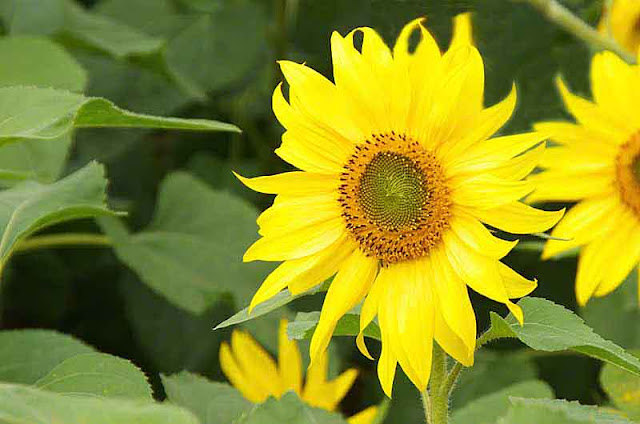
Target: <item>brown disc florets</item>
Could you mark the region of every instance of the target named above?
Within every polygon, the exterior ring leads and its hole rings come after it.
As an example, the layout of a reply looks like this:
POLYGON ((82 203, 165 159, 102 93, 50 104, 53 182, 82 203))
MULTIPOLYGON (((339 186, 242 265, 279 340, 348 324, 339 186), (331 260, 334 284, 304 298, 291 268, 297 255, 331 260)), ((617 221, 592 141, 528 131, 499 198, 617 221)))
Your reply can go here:
POLYGON ((451 201, 443 170, 435 156, 416 141, 404 135, 393 132, 373 135, 362 144, 357 145, 342 174, 339 200, 347 226, 366 255, 379 259, 384 265, 425 256, 434 245, 440 241, 444 230, 448 227, 451 214, 451 201))
POLYGON ((632 209, 639 218, 640 216, 640 132, 636 132, 620 149, 616 159, 616 178, 621 197, 624 203, 632 209))

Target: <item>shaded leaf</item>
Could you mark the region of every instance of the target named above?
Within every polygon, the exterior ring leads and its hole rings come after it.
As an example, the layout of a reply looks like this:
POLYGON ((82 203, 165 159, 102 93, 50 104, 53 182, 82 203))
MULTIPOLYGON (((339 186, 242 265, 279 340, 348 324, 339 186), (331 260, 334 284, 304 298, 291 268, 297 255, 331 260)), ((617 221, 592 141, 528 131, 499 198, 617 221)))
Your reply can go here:
POLYGON ((50 35, 58 31, 64 25, 65 9, 63 0, 4 0, 0 5, 0 11, 6 27, 11 35, 19 34, 27 34, 50 35))
POLYGON ((490 394, 481 397, 454 411, 451 416, 451 424, 494 424, 501 417, 506 414, 511 404, 509 398, 513 396, 517 397, 538 398, 553 398, 553 390, 545 383, 538 380, 530 380, 512 385, 490 394))
MULTIPOLYGON (((600 381, 603 388, 617 408, 625 412, 631 419, 636 421, 640 420, 640 377, 631 374, 619 368, 613 366, 609 364, 605 364, 600 375, 600 381)), ((638 351, 635 352, 637 357, 638 351)))
POLYGON ((51 183, 57 180, 62 173, 67 159, 69 149, 72 143, 72 133, 66 133, 58 138, 50 140, 24 140, 19 143, 9 143, 0 147, 0 184, 7 186, 14 185, 23 180, 36 180, 43 183, 51 183))
POLYGON ((494 313, 491 314, 491 328, 486 336, 490 339, 509 337, 515 337, 531 348, 543 351, 556 351, 571 350, 615 365, 640 376, 640 361, 612 342, 606 340, 594 333, 592 329, 585 325, 582 319, 563 307, 545 299, 531 297, 522 299, 519 303, 524 312, 524 325, 520 326, 514 317, 510 315, 505 319, 494 313))
POLYGON ((120 424, 124 423, 137 424, 198 424, 197 418, 186 410, 171 405, 154 403, 147 401, 137 401, 97 397, 77 396, 54 393, 18 385, 0 384, 0 421, 5 424, 49 424, 53 423, 76 424, 120 424))
POLYGON ((10 330, 0 332, 0 381, 23 384, 33 384, 46 375, 55 367, 65 360, 76 355, 94 353, 95 349, 70 336, 49 330, 10 330))
POLYGON ((143 372, 128 360, 102 353, 87 353, 73 356, 63 361, 35 383, 35 387, 49 391, 60 393, 79 394, 91 394, 99 396, 138 399, 153 399, 152 391, 143 372))
POLYGON ((170 175, 164 180, 160 189, 158 204, 153 221, 145 230, 132 235, 117 221, 101 221, 103 228, 112 239, 117 256, 140 276, 142 281, 176 305, 195 314, 202 313, 225 293, 232 293, 237 302, 243 304, 249 301, 255 288, 261 283, 271 266, 263 263, 245 264, 241 260, 245 250, 255 237, 257 211, 248 203, 229 194, 212 190, 188 174, 177 172, 170 175))
POLYGON ((16 247, 17 242, 42 229, 55 224, 76 219, 101 216, 115 214, 105 206, 105 191, 107 182, 104 176, 104 167, 94 162, 65 178, 53 184, 42 184, 34 182, 24 182, 0 193, 0 228, 2 235, 0 242, 0 271, 16 247))
POLYGON ((512 398, 511 401, 512 405, 508 413, 505 417, 498 421, 498 424, 537 424, 541 423, 550 424, 631 424, 631 422, 620 415, 592 406, 581 405, 576 402, 570 402, 563 400, 548 400, 534 399, 512 398))
MULTIPOLYGON (((320 312, 311 312, 307 313, 301 312, 296 315, 296 319, 288 324, 287 332, 290 339, 310 339, 319 321, 320 316, 320 312)), ((348 313, 339 320, 333 333, 334 336, 357 336, 359 332, 360 322, 360 316, 356 314, 348 313)), ((364 332, 365 336, 381 341, 381 336, 380 329, 376 323, 372 322, 367 327, 364 332)))
POLYGON ((227 384, 210 381, 203 377, 186 372, 169 376, 161 375, 164 387, 170 402, 183 407, 194 413, 200 420, 202 424, 231 424, 243 414, 252 408, 253 404, 247 400, 234 388, 227 384))

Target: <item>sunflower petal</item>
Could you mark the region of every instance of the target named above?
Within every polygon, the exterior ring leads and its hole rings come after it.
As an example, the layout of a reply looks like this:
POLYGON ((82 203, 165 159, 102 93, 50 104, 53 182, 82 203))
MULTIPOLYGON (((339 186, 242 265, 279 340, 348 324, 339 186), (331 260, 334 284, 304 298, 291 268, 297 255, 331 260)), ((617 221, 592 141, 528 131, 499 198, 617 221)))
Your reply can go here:
POLYGON ((557 211, 546 211, 537 209, 520 202, 513 202, 494 209, 485 210, 477 209, 466 209, 472 214, 486 224, 504 231, 514 234, 526 234, 543 232, 554 226, 563 216, 565 211, 564 209, 557 211))
POLYGON ((269 194, 282 194, 292 196, 306 196, 332 192, 336 190, 339 184, 339 179, 337 175, 316 174, 308 172, 293 171, 274 175, 251 178, 246 178, 234 172, 234 174, 244 185, 257 192, 269 194))
POLYGON ((287 320, 280 320, 278 342, 279 340, 278 355, 278 368, 284 391, 292 390, 299 395, 301 394, 303 372, 302 369, 302 360, 300 351, 295 341, 289 339, 287 333, 287 320))

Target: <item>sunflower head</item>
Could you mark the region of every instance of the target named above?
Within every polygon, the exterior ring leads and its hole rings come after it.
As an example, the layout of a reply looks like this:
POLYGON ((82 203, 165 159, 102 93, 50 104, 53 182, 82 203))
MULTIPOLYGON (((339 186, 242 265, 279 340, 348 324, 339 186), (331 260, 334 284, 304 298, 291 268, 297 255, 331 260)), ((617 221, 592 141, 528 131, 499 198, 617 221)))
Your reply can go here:
POLYGON ((332 34, 333 83, 305 65, 284 61, 279 64, 288 83, 288 100, 280 84, 273 93, 273 112, 286 129, 276 154, 299 170, 277 175, 241 180, 253 190, 277 195, 273 205, 258 218, 261 238, 247 250, 244 260, 284 261, 264 282, 253 298, 251 308, 287 288, 294 294, 306 291, 333 276, 310 347, 312 364, 323 356, 339 318, 362 302, 360 332, 356 342, 363 354, 370 356, 361 333, 376 316, 381 327, 382 349, 377 371, 384 391, 390 396, 396 368, 399 363, 416 387, 424 391, 430 377, 433 340, 450 355, 467 366, 473 363, 477 325, 466 287, 504 304, 522 322, 522 310, 510 300, 530 293, 537 285, 499 262, 517 243, 497 238, 484 224, 515 234, 544 231, 556 223, 563 212, 543 212, 520 202, 535 187, 523 179, 537 164, 543 152, 545 135, 538 132, 491 138, 511 116, 516 103, 516 88, 500 103, 484 108, 484 65, 478 50, 472 45, 470 15, 456 16, 452 43, 444 54, 419 18, 405 26, 391 49, 372 28, 359 28, 346 35, 332 34), (355 33, 363 34, 361 49, 355 47, 355 33), (414 49, 409 41, 415 33, 419 39, 414 49))
POLYGON ((530 201, 577 202, 551 234, 566 241, 549 239, 543 252, 543 258, 548 258, 571 249, 580 248, 576 285, 576 296, 579 304, 584 305, 592 296, 604 296, 618 287, 640 260, 640 117, 637 113, 640 103, 640 67, 628 65, 610 51, 595 54, 591 66, 591 85, 594 101, 586 100, 571 93, 562 80, 558 79, 558 87, 567 109, 575 117, 576 123, 544 122, 536 125, 537 130, 547 132, 557 145, 547 150, 541 164, 544 171, 530 178, 538 188, 529 199, 530 201))
MULTIPOLYGON (((328 366, 328 354, 324 353, 320 359, 308 369, 306 379, 303 383, 302 358, 296 342, 288 339, 287 332, 287 320, 281 320, 279 332, 279 354, 277 364, 271 357, 248 333, 238 330, 232 332, 231 344, 223 343, 220 350, 220 362, 223 372, 235 388, 239 390, 246 399, 255 403, 262 403, 270 397, 280 398, 286 392, 293 391, 308 405, 333 412, 352 386, 358 374, 355 369, 349 369, 333 380, 327 380, 328 366)), ((378 407, 370 407, 349 418, 349 424, 371 424, 376 416, 378 407)))

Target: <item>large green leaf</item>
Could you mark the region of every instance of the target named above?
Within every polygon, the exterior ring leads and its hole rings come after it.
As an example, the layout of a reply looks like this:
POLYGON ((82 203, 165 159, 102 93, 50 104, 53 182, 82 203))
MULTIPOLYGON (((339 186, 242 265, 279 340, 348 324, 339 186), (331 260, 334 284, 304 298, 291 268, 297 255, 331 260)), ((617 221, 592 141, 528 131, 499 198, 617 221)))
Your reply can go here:
POLYGON ((509 397, 545 398, 549 399, 553 398, 553 392, 547 384, 538 380, 532 380, 515 384, 479 398, 469 403, 463 407, 454 411, 451 416, 451 424, 495 424, 499 418, 506 414, 510 406, 509 397))
POLYGON ((170 175, 164 180, 160 189, 157 209, 152 223, 144 230, 136 234, 129 234, 118 221, 102 222, 103 228, 112 239, 118 257, 139 275, 141 280, 179 307, 196 314, 202 313, 225 293, 232 293, 239 304, 247 303, 272 266, 262 263, 246 264, 242 262, 242 254, 255 237, 257 211, 246 202, 227 193, 213 190, 188 174, 178 172, 170 175))
POLYGON ((54 393, 18 385, 0 384, 0 421, 4 424, 50 424, 54 423, 75 424, 179 424, 198 424, 197 418, 186 410, 171 405, 154 403, 147 401, 137 401, 99 397, 79 396, 54 393))
POLYGON ((33 384, 46 375, 54 368, 64 361, 77 355, 95 353, 93 348, 70 336, 48 330, 11 330, 0 332, 0 372, 0 381, 23 384, 33 384))
POLYGON ((154 128, 211 131, 239 131, 235 126, 215 121, 196 119, 167 118, 130 112, 119 108, 104 98, 87 97, 62 90, 27 87, 5 87, 0 89, 0 143, 22 138, 52 139, 60 136, 75 127, 81 128, 96 127, 154 128))
POLYGON ((35 383, 36 387, 54 392, 77 394, 81 393, 109 397, 124 397, 134 399, 153 399, 152 391, 143 372, 129 361, 118 357, 102 353, 87 353, 73 356, 63 361, 35 383))
POLYGON ((243 414, 251 409, 254 405, 245 399, 237 390, 227 384, 210 381, 203 377, 186 372, 169 376, 161 376, 164 387, 170 402, 183 407, 194 413, 200 420, 202 424, 232 424, 243 414))
POLYGON ((19 241, 42 229, 55 224, 76 219, 109 215, 115 214, 105 206, 105 192, 107 181, 104 176, 104 168, 95 162, 90 164, 69 176, 53 184, 42 184, 30 181, 19 184, 10 189, 0 192, 0 230, 2 234, 0 241, 0 272, 19 241))
POLYGON ((0 4, 0 12, 6 28, 11 35, 24 34, 50 35, 61 29, 64 24, 65 15, 64 0, 3 0, 0 4))
POLYGON ((23 180, 36 180, 43 183, 51 183, 57 180, 63 172, 64 167, 72 141, 72 133, 66 133, 58 138, 50 140, 25 140, 18 143, 11 143, 0 146, 0 184, 7 186, 14 185, 23 180))
MULTIPOLYGON (((628 417, 636 421, 640 420, 640 377, 631 374, 619 368, 606 364, 603 368, 600 375, 600 381, 603 388, 615 405, 620 409, 626 413, 628 417)), ((635 351, 636 355, 639 351, 635 351)))
POLYGON ((576 402, 568 402, 563 400, 530 399, 514 398, 511 401, 512 405, 505 417, 498 421, 498 424, 538 424, 542 423, 547 424, 633 424, 629 420, 618 414, 611 412, 592 406, 581 405, 576 402))
POLYGON ((494 313, 491 314, 491 327, 485 336, 489 339, 508 337, 515 337, 531 348, 542 351, 556 351, 571 350, 615 365, 640 376, 640 361, 612 342, 606 340, 594 333, 592 329, 585 325, 582 319, 563 307, 545 299, 535 298, 524 298, 518 303, 524 311, 524 325, 520 326, 516 319, 511 314, 505 319, 494 313))
POLYGON ((271 398, 257 406, 238 421, 237 424, 280 424, 284 423, 291 424, 346 424, 346 421, 338 414, 319 409, 309 407, 298 398, 295 393, 290 392, 285 394, 282 398, 278 400, 271 398))
POLYGON ((20 36, 16 37, 0 37, 0 55, 3 59, 3 64, 0 68, 0 86, 16 86, 20 85, 41 87, 43 88, 50 87, 79 92, 83 91, 87 82, 87 74, 74 58, 58 45, 45 38, 20 36))

